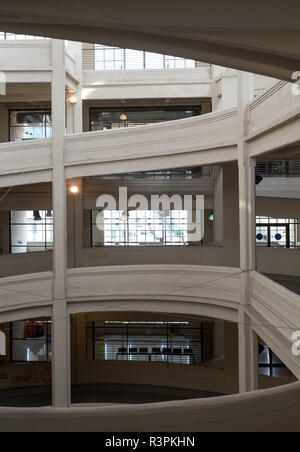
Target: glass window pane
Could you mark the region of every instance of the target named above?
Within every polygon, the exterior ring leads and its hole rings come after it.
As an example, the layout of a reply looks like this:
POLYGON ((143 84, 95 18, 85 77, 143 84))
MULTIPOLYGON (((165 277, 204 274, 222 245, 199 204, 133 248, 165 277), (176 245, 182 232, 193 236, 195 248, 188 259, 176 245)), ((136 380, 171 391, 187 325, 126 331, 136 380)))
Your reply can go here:
POLYGON ((12 211, 10 216, 11 218, 11 224, 10 228, 11 232, 11 254, 20 253, 24 253, 42 251, 46 251, 53 248, 53 212, 49 210, 50 211, 12 211))

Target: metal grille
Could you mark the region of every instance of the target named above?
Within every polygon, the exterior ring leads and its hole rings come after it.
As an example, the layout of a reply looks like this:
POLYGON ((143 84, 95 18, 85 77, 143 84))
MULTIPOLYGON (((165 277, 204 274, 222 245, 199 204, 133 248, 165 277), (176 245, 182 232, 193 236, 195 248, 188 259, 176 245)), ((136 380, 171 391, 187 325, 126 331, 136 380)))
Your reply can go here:
POLYGON ((86 329, 87 339, 87 356, 89 361, 142 361, 168 363, 191 365, 198 365, 213 358, 213 328, 203 323, 196 327, 188 323, 182 324, 178 322, 177 324, 171 323, 129 323, 125 324, 117 323, 105 323, 101 326, 94 324, 86 329))
POLYGON ((300 161, 298 160, 294 161, 290 160, 288 161, 263 162, 257 163, 256 170, 257 174, 264 176, 289 175, 300 175, 300 161))
MULTIPOLYGON (((180 179, 187 180, 203 177, 203 167, 196 167, 194 168, 180 169, 156 171, 140 172, 113 175, 97 176, 88 176, 84 179, 89 180, 110 180, 114 179, 119 180, 135 180, 139 179, 168 180, 180 179)), ((213 172, 212 167, 206 167, 206 177, 212 177, 213 172)))
POLYGON ((157 69, 168 69, 191 68, 196 68, 196 61, 192 60, 171 56, 148 52, 129 49, 125 49, 100 45, 95 45, 83 49, 83 66, 85 69, 102 70, 134 70, 157 69))

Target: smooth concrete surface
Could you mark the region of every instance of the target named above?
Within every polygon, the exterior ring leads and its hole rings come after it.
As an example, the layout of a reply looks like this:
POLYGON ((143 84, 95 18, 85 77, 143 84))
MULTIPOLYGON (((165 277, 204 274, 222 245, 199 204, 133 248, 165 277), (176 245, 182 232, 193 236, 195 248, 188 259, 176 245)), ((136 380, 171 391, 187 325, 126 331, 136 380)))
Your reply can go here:
POLYGON ((116 0, 113 8, 108 4, 91 0, 84 2, 64 1, 40 2, 36 0, 28 0, 25 9, 21 2, 13 0, 1 6, 0 27, 2 31, 67 39, 72 41, 94 42, 114 46, 122 46, 126 48, 139 49, 190 58, 215 64, 290 80, 291 74, 299 68, 299 2, 289 1, 284 8, 281 0, 273 0, 272 3, 253 0, 250 7, 237 0, 231 0, 228 4, 220 0, 212 2, 202 2, 191 0, 187 4, 179 1, 149 2, 132 0, 129 8, 128 3, 116 0))
MULTIPOLYGON (((220 395, 218 394, 197 390, 174 388, 160 386, 142 385, 118 384, 103 384, 93 384, 77 385, 72 387, 72 403, 77 404, 119 404, 141 404, 163 402, 175 400, 182 400, 204 398, 215 397, 220 395)), ((4 390, 0 391, 0 406, 5 407, 40 407, 51 406, 51 387, 45 386, 43 387, 34 387, 4 390)))
POLYGON ((0 408, 0 432, 7 432, 149 432, 300 432, 299 420, 300 400, 300 383, 274 389, 238 395, 205 399, 177 401, 149 404, 126 405, 94 407, 48 408, 0 408))

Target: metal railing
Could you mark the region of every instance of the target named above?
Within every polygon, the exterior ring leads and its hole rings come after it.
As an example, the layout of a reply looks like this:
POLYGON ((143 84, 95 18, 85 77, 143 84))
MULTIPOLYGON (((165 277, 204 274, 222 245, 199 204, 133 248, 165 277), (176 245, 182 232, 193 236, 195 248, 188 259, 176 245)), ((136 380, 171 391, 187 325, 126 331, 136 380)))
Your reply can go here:
POLYGON ((93 47, 87 48, 83 48, 83 65, 84 69, 103 70, 132 70, 167 69, 175 69, 196 68, 196 62, 192 60, 171 56, 141 51, 96 45, 93 47))
POLYGON ((287 176, 300 175, 300 160, 290 160, 288 161, 262 162, 257 163, 256 171, 258 175, 267 176, 287 176))
POLYGON ((208 361, 213 358, 213 329, 203 324, 196 328, 187 326, 165 324, 161 325, 155 324, 133 325, 129 323, 122 325, 108 325, 87 327, 87 356, 88 360, 97 361, 136 361, 170 363, 176 364, 195 365, 208 361))

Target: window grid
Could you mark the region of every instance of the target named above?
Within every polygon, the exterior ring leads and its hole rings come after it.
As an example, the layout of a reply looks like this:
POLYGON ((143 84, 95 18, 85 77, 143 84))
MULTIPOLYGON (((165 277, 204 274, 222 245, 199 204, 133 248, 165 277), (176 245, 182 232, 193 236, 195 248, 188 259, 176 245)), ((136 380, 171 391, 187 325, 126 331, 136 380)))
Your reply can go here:
POLYGON ((95 44, 93 48, 89 48, 83 49, 83 58, 86 66, 91 66, 96 70, 132 70, 167 69, 177 69, 196 68, 196 63, 194 60, 178 57, 149 52, 108 46, 95 44))
POLYGON ((33 252, 44 252, 53 250, 53 212, 49 210, 50 211, 10 211, 10 253, 13 254, 33 252), (39 221, 35 220, 35 212, 39 213, 41 220, 39 221))
POLYGON ((213 330, 211 325, 200 323, 202 324, 163 322, 91 322, 87 328, 87 356, 88 360, 99 361, 142 361, 193 365, 200 364, 211 359, 213 355, 213 330))
POLYGON ((256 241, 259 246, 274 247, 296 248, 300 248, 300 242, 298 242, 298 228, 300 225, 300 220, 294 219, 278 219, 270 217, 256 216, 256 241))
POLYGON ((193 231, 194 227, 189 222, 187 211, 140 211, 138 210, 130 211, 126 220, 121 219, 123 211, 116 211, 105 210, 102 212, 92 211, 92 247, 115 246, 183 246, 189 244, 189 231, 193 231), (103 225, 103 232, 99 231, 97 224, 99 217, 103 225))
POLYGON ((11 110, 9 113, 9 141, 25 141, 35 139, 39 139, 50 138, 52 135, 52 121, 51 110, 45 109, 47 110, 11 110))
POLYGON ((292 374, 288 368, 284 364, 273 352, 267 345, 259 344, 259 374, 271 377, 292 376, 292 374))

